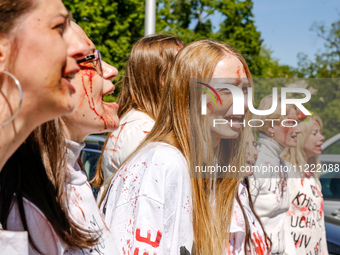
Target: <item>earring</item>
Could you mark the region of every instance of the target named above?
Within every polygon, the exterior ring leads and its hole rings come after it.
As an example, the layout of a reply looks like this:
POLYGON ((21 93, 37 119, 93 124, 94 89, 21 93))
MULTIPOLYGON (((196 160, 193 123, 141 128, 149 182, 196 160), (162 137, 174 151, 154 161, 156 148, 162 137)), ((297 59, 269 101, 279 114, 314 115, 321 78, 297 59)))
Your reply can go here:
MULTIPOLYGON (((8 124, 9 123, 14 120, 14 119, 18 114, 21 108, 22 104, 23 97, 23 93, 21 85, 17 78, 12 74, 6 71, 0 71, 0 73, 3 73, 9 76, 13 79, 15 83, 18 88, 20 95, 20 99, 18 108, 12 115, 9 119, 1 123, 0 122, 0 126, 4 126, 8 124)), ((2 86, 2 84, 1 83, 0 86, 0 90, 2 86)))
POLYGON ((275 136, 274 135, 274 133, 271 133, 271 137, 275 136))

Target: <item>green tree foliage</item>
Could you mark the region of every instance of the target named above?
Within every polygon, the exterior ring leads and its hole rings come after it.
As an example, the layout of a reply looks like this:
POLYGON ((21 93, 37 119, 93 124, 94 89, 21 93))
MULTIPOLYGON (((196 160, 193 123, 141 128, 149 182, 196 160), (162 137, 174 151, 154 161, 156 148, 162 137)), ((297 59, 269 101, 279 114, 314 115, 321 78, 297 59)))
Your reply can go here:
MULTIPOLYGON (((253 4, 252 0, 162 0, 157 2, 156 32, 178 36, 188 43, 201 39, 207 38, 231 44, 244 56, 254 77, 280 77, 291 76, 291 70, 286 66, 280 66, 277 60, 271 58, 271 52, 263 47, 261 36, 254 23, 254 16, 252 12, 253 4), (220 22, 215 28, 212 23, 212 15, 218 15, 220 22)), ((101 51, 104 60, 118 68, 120 75, 133 45, 144 34, 144 1, 138 0, 62 0, 73 15, 74 19, 85 31, 89 37, 101 51)), ((259 90, 270 90, 270 88, 263 87, 259 90)))
POLYGON ((144 5, 142 1, 138 0, 63 0, 63 2, 68 9, 72 14, 74 19, 84 30, 89 37, 95 44, 97 48, 101 51, 103 59, 107 62, 114 65, 120 70, 125 64, 132 46, 144 33, 144 5))
POLYGON ((327 139, 339 132, 340 128, 340 50, 340 20, 331 24, 331 29, 326 29, 324 25, 314 24, 312 29, 317 32, 318 36, 324 40, 325 44, 325 50, 315 55, 314 60, 309 60, 305 54, 299 54, 299 76, 307 78, 316 78, 316 80, 311 80, 308 87, 315 92, 308 104, 309 109, 322 118, 324 125, 324 133, 327 139))
POLYGON ((262 43, 260 33, 257 29, 254 23, 254 17, 252 12, 253 4, 252 0, 218 0, 214 1, 210 0, 200 0, 196 1, 182 0, 177 0, 173 1, 165 0, 158 3, 158 18, 157 31, 168 31, 179 35, 187 44, 196 40, 207 38, 227 43, 233 46, 244 55, 248 62, 252 73, 256 76, 261 75, 262 67, 254 64, 259 57, 262 43), (222 20, 216 32, 211 21, 213 15, 217 15, 222 20))

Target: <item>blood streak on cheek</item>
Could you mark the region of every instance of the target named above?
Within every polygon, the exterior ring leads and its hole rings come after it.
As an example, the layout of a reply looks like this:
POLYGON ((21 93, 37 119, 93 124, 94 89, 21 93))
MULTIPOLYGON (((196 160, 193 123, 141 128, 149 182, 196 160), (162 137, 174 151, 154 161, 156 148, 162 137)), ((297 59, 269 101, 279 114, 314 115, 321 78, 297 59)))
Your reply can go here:
POLYGON ((242 70, 239 68, 238 69, 236 73, 236 77, 239 78, 241 77, 240 71, 242 70))
MULTIPOLYGON (((90 108, 104 123, 104 129, 108 128, 107 127, 107 123, 103 116, 102 116, 96 111, 95 106, 94 100, 91 93, 90 96, 86 88, 84 80, 84 76, 82 76, 82 83, 85 94, 88 100, 88 103, 90 108)), ((86 70, 86 75, 88 77, 90 84, 90 89, 92 94, 92 85, 92 84, 93 73, 91 71, 92 70, 86 70), (87 71, 89 71, 92 73, 91 76, 87 71)))

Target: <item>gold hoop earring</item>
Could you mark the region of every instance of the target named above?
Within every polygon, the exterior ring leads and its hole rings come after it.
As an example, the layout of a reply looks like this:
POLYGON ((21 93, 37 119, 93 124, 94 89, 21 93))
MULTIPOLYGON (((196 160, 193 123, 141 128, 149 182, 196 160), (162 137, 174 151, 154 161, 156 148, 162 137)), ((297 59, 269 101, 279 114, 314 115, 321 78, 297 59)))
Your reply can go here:
MULTIPOLYGON (((14 81, 16 85, 18 88, 20 95, 20 99, 18 108, 12 115, 9 119, 1 123, 0 122, 0 126, 4 126, 8 124, 12 121, 14 120, 14 119, 18 114, 21 108, 22 104, 23 97, 23 93, 21 85, 17 78, 12 74, 6 71, 0 71, 0 73, 2 73, 6 74, 11 77, 14 81)), ((1 89, 1 84, 0 87, 1 89)))

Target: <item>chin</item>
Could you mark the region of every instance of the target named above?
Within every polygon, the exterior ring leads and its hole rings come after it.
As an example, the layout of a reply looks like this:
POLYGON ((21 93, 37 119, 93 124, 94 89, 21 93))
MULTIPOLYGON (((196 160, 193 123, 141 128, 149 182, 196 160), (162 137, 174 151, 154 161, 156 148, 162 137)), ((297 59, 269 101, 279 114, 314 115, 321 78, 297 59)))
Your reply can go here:
POLYGON ((63 99, 56 103, 55 107, 60 109, 60 115, 55 117, 59 117, 61 115, 69 115, 73 113, 75 109, 75 104, 74 99, 73 101, 71 97, 68 98, 64 96, 63 99))

